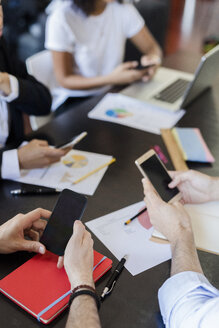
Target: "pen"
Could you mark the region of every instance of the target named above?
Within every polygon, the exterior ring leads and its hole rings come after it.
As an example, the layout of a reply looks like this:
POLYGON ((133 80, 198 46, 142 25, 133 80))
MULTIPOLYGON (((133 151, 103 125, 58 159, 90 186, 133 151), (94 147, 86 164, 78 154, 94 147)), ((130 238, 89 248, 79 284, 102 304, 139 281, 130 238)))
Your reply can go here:
POLYGON ((146 206, 145 208, 138 213, 134 216, 125 222, 124 225, 129 225, 127 224, 131 223, 131 221, 132 221, 147 210, 146 206))
POLYGON ((128 256, 126 254, 120 261, 116 267, 110 278, 107 283, 101 295, 101 299, 103 300, 105 296, 109 294, 113 289, 117 280, 123 269, 128 256))
POLYGON ((76 184, 85 179, 91 175, 97 172, 103 168, 110 165, 111 164, 117 160, 114 158, 113 157, 110 161, 104 164, 89 172, 77 180, 73 181, 73 184, 76 184))
POLYGON ((35 189, 30 189, 32 190, 25 189, 21 189, 11 190, 10 193, 14 196, 30 195, 41 194, 55 194, 60 192, 61 191, 57 189, 47 188, 37 188, 35 189))

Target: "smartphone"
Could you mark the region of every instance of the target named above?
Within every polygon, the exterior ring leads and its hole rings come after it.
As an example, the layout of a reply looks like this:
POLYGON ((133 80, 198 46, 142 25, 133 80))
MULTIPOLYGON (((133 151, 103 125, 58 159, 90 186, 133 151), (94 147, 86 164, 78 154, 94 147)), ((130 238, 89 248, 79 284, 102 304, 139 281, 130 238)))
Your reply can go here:
POLYGON ((141 66, 143 65, 139 62, 138 66, 135 68, 138 70, 143 70, 148 69, 152 67, 156 66, 156 64, 149 64, 145 66, 141 66))
POLYGON ((163 200, 167 202, 172 202, 180 199, 181 195, 179 189, 177 188, 169 189, 168 185, 172 180, 166 168, 154 150, 150 150, 136 160, 135 163, 144 177, 148 177, 155 189, 163 200))
POLYGON ((80 220, 82 217, 86 207, 87 202, 87 198, 83 195, 79 194, 68 189, 64 189, 61 193, 53 210, 51 216, 40 240, 44 244, 46 249, 60 256, 64 255, 65 248, 73 232, 73 225, 75 220, 80 220))
POLYGON ((75 144, 76 144, 82 140, 87 134, 87 132, 85 131, 78 135, 74 136, 69 140, 66 140, 66 141, 55 146, 55 148, 62 148, 60 149, 64 148, 71 147, 73 148, 75 144))

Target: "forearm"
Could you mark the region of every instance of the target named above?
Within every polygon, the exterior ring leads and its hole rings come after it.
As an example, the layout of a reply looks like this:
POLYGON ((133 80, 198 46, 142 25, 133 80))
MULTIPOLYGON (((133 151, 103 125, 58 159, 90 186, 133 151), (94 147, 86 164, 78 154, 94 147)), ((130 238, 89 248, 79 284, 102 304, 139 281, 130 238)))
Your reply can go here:
POLYGON ((132 43, 136 46, 143 55, 157 56, 161 58, 162 58, 162 51, 160 47, 153 37, 149 31, 145 26, 137 35, 132 38, 131 39, 132 43))
POLYGON ((210 194, 210 200, 213 201, 218 201, 219 199, 219 178, 217 177, 212 177, 212 180, 210 194))
POLYGON ((67 75, 58 80, 61 86, 68 89, 79 90, 87 90, 95 88, 103 87, 111 84, 112 82, 109 75, 100 76, 92 77, 85 77, 80 75, 72 74, 71 75, 67 75))
POLYGON ((66 328, 101 328, 99 317, 95 300, 90 296, 88 295, 80 295, 75 298, 72 303, 70 309, 68 320, 66 326, 66 328))
POLYGON ((172 255, 171 272, 171 276, 172 276, 178 273, 186 271, 192 271, 200 273, 203 273, 198 257, 194 241, 193 233, 189 231, 189 232, 182 233, 180 237, 176 239, 176 241, 171 243, 172 255))
POLYGON ((143 55, 152 56, 156 56, 160 58, 162 61, 162 51, 160 47, 159 48, 158 44, 154 43, 149 47, 144 47, 146 48, 141 50, 143 51, 141 51, 143 55))

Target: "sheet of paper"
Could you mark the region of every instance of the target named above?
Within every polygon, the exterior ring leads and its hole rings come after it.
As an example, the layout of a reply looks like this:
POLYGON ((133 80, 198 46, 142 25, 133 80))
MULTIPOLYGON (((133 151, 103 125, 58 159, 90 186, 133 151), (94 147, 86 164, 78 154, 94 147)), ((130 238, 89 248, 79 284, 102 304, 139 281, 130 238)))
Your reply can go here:
POLYGON ((190 215, 191 218, 195 241, 197 248, 211 252, 219 255, 219 240, 218 236, 219 228, 219 202, 210 202, 204 204, 186 205, 186 209, 190 215))
POLYGON ((89 118, 107 121, 116 123, 138 129, 152 133, 159 134, 162 127, 164 129, 171 128, 181 119, 185 112, 184 109, 174 113, 161 109, 155 106, 135 99, 130 97, 119 94, 108 93, 94 108, 94 109, 87 114, 89 118))
POLYGON ((128 225, 124 225, 125 222, 145 207, 145 203, 143 201, 93 220, 86 223, 87 226, 97 237, 113 254, 119 260, 125 255, 129 255, 125 265, 125 266, 132 275, 136 275, 167 260, 171 258, 171 254, 170 245, 152 242, 150 239, 153 229, 146 211, 128 225))
POLYGON ((105 155, 76 150, 71 150, 68 154, 63 157, 60 162, 51 165, 47 168, 27 170, 21 170, 21 177, 17 181, 31 184, 55 188, 62 190, 65 188, 67 188, 76 192, 88 195, 93 195, 103 176, 107 169, 107 166, 87 178, 76 184, 72 182, 80 178, 89 172, 104 164, 108 162, 112 159, 112 156, 105 155))
MULTIPOLYGON (((186 211, 190 214, 194 235, 195 243, 198 249, 199 249, 219 255, 219 240, 218 236, 219 226, 219 202, 210 202, 202 204, 192 204, 194 205, 189 204, 185 205, 186 211)), ((160 238, 165 239, 165 237, 157 231, 153 230, 153 236, 160 238)))

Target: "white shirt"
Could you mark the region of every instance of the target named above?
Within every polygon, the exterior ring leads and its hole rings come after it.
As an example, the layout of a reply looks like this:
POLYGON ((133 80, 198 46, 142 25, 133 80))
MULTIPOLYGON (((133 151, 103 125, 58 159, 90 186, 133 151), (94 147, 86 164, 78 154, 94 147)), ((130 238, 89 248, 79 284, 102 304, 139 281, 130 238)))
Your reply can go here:
MULTIPOLYGON (((93 77, 102 75, 106 75, 112 72, 114 68, 123 62, 125 49, 125 43, 127 39, 132 37, 138 33, 144 26, 144 21, 134 6, 130 4, 121 4, 117 2, 108 3, 104 11, 100 15, 94 16, 92 15, 87 17, 84 13, 73 5, 71 1, 65 1, 54 8, 48 18, 46 26, 46 36, 45 47, 50 50, 70 53, 74 56, 75 66, 74 71, 86 77, 93 77)), ((81 97, 96 94, 105 91, 107 87, 88 90, 69 90, 59 87, 60 98, 65 94, 65 99, 68 97, 81 97)))
POLYGON ((219 291, 211 285, 204 275, 194 272, 182 272, 175 275, 168 279, 159 290, 158 295, 160 308, 166 328, 214 328, 219 327, 219 291))
MULTIPOLYGON (((17 78, 9 74, 10 83, 11 87, 11 91, 10 95, 6 96, 2 93, 0 93, 0 148, 4 147, 9 134, 9 125, 8 108, 7 104, 17 98, 19 94, 19 86, 17 78)), ((11 179, 18 178, 20 175, 19 163, 18 158, 17 149, 12 150, 4 151, 2 155, 1 174, 3 179, 11 179)))

